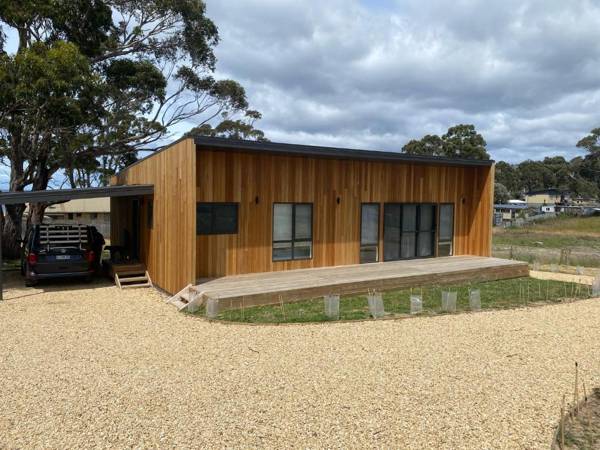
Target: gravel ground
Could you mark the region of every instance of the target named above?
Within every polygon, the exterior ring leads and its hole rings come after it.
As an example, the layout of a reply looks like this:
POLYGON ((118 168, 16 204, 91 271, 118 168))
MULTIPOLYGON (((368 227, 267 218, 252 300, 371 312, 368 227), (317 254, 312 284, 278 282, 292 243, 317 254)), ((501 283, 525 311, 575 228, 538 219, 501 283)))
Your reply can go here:
POLYGON ((389 321, 312 325, 272 326, 223 325, 179 314, 152 289, 121 291, 107 284, 52 286, 36 289, 21 288, 13 283, 0 307, 0 448, 152 447, 171 448, 212 447, 304 447, 483 448, 549 448, 563 392, 572 392, 573 362, 579 360, 587 386, 600 386, 600 299, 534 308, 389 321))

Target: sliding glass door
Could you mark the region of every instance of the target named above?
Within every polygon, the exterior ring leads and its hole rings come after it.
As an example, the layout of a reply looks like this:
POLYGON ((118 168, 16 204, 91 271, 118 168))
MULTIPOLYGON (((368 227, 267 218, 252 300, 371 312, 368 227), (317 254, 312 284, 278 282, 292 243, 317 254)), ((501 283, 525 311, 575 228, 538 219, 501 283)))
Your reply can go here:
POLYGON ((397 204, 391 203, 384 205, 384 261, 403 259, 420 258, 435 256, 436 222, 436 204, 397 204))
POLYGON ((380 207, 378 203, 363 203, 361 206, 361 225, 360 248, 360 263, 370 263, 379 261, 379 215, 380 207))

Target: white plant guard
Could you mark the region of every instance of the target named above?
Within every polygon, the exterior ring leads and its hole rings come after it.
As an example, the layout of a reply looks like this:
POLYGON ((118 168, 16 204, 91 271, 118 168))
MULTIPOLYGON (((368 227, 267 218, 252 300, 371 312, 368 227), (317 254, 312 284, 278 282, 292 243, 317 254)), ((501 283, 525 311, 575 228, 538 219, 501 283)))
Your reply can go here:
POLYGON ((384 310, 383 298, 381 293, 372 292, 367 295, 368 304, 370 315, 374 318, 378 318, 383 317, 385 313, 384 310))
POLYGON ((470 309, 474 311, 478 311, 481 310, 481 294, 480 289, 471 289, 473 290, 469 290, 469 303, 470 309))
POLYGON ((592 296, 595 297, 600 297, 600 276, 596 276, 592 283, 592 296))
POLYGON ((419 295, 411 295, 410 298, 410 313, 413 314, 418 314, 423 312, 423 304, 422 297, 419 295))
POLYGON ((442 312, 456 312, 457 295, 457 291, 442 291, 442 312))
POLYGON ((213 319, 217 318, 219 311, 219 299, 210 297, 206 299, 206 317, 209 319, 213 319))
POLYGON ((335 320, 339 320, 340 295, 325 295, 324 298, 324 302, 325 314, 328 319, 335 320))

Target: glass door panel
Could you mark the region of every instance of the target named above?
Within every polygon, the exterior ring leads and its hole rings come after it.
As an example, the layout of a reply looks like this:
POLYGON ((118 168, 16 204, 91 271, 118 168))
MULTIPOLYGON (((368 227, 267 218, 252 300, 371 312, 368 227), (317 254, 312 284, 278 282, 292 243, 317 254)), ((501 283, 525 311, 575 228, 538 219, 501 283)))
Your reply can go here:
POLYGON ((361 231, 360 254, 360 263, 370 263, 379 261, 378 246, 379 248, 379 204, 369 203, 363 203, 361 206, 361 231))

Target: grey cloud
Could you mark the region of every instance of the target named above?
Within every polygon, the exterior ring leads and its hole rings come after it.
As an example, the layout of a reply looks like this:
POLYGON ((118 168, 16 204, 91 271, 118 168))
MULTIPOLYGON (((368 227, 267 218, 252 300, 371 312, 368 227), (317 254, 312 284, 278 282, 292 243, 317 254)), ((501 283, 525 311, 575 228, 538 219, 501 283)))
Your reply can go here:
POLYGON ((407 140, 429 133, 442 133, 455 123, 474 123, 484 135, 494 158, 516 160, 560 153, 572 158, 578 151, 573 145, 594 126, 600 125, 600 7, 589 1, 532 0, 528 1, 423 0, 332 0, 324 1, 266 0, 226 1, 208 0, 208 11, 219 27, 222 40, 217 49, 219 75, 237 79, 246 86, 252 105, 263 113, 262 127, 271 139, 307 143, 375 147, 384 150, 399 150, 407 140))

